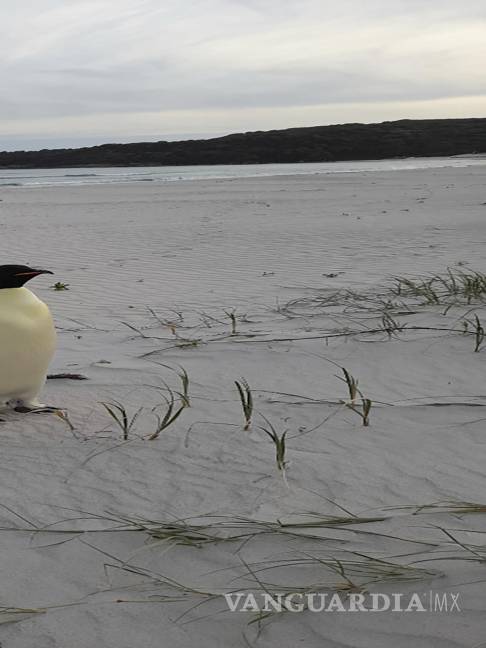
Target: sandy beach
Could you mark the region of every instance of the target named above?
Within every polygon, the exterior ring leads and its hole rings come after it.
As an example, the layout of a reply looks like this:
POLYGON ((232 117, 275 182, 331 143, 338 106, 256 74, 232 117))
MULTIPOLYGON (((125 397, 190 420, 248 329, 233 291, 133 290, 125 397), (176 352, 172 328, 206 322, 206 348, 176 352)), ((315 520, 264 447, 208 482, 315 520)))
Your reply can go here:
POLYGON ((52 373, 81 373, 87 380, 48 380, 43 401, 66 410, 68 421, 52 415, 1 413, 0 526, 0 642, 3 648, 245 648, 344 648, 469 648, 483 646, 486 539, 485 407, 485 353, 476 323, 486 322, 483 294, 463 293, 459 278, 485 271, 486 179, 484 167, 419 170, 70 187, 0 189, 0 247, 3 263, 24 263, 51 269, 56 276, 39 278, 28 286, 51 307, 60 336, 52 373), (460 610, 395 613, 280 612, 258 620, 255 612, 229 612, 224 593, 265 591, 349 593, 419 594, 425 603, 431 594, 458 593, 460 610), (248 431, 235 381, 252 388, 253 414, 248 431), (135 419, 125 435, 107 411, 116 401, 135 419), (433 295, 396 280, 434 276, 445 278, 432 284, 433 295), (272 434, 285 439, 285 470, 278 470, 272 434), (350 396, 342 368, 359 381, 355 399, 350 396), (158 431, 170 405, 175 421, 158 431), (363 425, 364 404, 370 399, 369 425, 363 425), (53 290, 52 282, 66 283, 67 290, 53 290))

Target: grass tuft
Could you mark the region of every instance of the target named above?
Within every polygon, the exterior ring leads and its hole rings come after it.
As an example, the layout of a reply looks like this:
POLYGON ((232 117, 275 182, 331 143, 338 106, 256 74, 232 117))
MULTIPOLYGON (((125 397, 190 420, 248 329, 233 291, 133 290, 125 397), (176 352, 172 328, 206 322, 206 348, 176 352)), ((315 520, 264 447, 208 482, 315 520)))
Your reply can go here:
POLYGON ((253 409, 253 398, 251 389, 248 383, 245 378, 241 378, 241 382, 235 380, 235 384, 238 391, 244 415, 245 422, 244 429, 245 431, 250 429, 252 421, 253 409))
POLYGON ((69 284, 64 283, 60 282, 57 282, 51 286, 50 287, 52 290, 57 291, 64 291, 69 290, 69 284))
POLYGON ((123 440, 128 440, 130 431, 131 431, 135 423, 143 408, 141 407, 130 417, 124 405, 116 400, 109 403, 103 402, 100 403, 114 420, 122 431, 123 440))
POLYGON ((0 606, 0 624, 4 624, 20 622, 33 616, 46 613, 47 609, 43 608, 22 608, 14 607, 0 606))
POLYGON ((176 400, 173 392, 169 387, 168 392, 168 397, 164 396, 163 397, 165 401, 165 411, 162 416, 156 412, 163 405, 158 405, 152 409, 157 421, 156 428, 154 432, 148 437, 148 440, 156 440, 163 431, 175 422, 185 408, 188 407, 187 401, 182 398, 180 407, 176 409, 176 400))
POLYGON ((230 311, 225 311, 225 313, 230 320, 231 326, 231 335, 237 335, 237 322, 236 313, 234 309, 230 311))
POLYGON ((343 404, 361 417, 363 426, 369 426, 369 417, 372 405, 371 399, 365 397, 358 387, 358 381, 345 367, 340 367, 345 377, 336 376, 342 381, 346 383, 348 389, 349 399, 348 401, 341 401, 343 404), (358 401, 359 397, 361 408, 359 408, 358 401))
POLYGON ((443 300, 451 297, 462 298, 469 304, 474 300, 482 301, 486 295, 486 274, 476 271, 453 270, 449 267, 445 274, 413 279, 404 277, 395 277, 392 291, 395 295, 421 297, 428 304, 440 304, 443 300))
POLYGON ((464 327, 464 333, 470 332, 469 327, 471 326, 472 330, 475 340, 475 345, 474 352, 479 352, 481 348, 485 335, 485 331, 483 326, 477 314, 475 314, 473 319, 465 319, 463 323, 464 327))
POLYGON ((287 429, 279 435, 270 421, 261 414, 267 425, 266 427, 260 425, 260 429, 265 432, 275 446, 277 468, 281 472, 285 482, 287 485, 286 474, 286 469, 287 463, 285 458, 286 456, 286 441, 287 429))
POLYGON ((390 339, 398 333, 402 332, 406 328, 407 324, 402 324, 393 317, 386 309, 381 319, 381 323, 384 331, 388 336, 388 339, 390 339))

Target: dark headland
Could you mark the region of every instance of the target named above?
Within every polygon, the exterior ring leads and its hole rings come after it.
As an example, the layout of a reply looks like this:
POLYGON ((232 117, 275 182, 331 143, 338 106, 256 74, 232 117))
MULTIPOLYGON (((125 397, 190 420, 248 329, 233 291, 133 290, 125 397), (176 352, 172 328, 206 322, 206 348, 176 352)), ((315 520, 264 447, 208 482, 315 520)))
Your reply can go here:
POLYGON ((35 151, 0 152, 0 168, 39 168, 105 166, 152 166, 316 162, 411 157, 434 157, 486 152, 486 118, 470 119, 404 120, 374 124, 350 124, 249 132, 202 140, 166 141, 119 144, 114 143, 74 149, 46 149, 35 151))

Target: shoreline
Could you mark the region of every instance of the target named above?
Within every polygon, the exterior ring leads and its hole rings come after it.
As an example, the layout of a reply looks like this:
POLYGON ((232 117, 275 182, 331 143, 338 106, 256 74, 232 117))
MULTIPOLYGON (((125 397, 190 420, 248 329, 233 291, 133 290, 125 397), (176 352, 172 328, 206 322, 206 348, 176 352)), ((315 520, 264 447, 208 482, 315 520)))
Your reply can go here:
POLYGON ((0 184, 0 188, 32 188, 67 186, 73 187, 80 186, 114 185, 134 183, 157 184, 168 184, 191 181, 208 181, 229 180, 301 176, 326 176, 340 174, 378 173, 449 168, 474 168, 486 165, 486 157, 480 156, 455 156, 432 158, 423 157, 324 163, 302 163, 302 168, 297 164, 219 165, 209 165, 170 167, 117 166, 109 167, 63 167, 48 169, 3 169, 4 173, 12 172, 12 174, 3 176, 0 168, 0 180, 12 180, 0 184), (204 177, 194 177, 195 169, 199 172, 208 170, 221 169, 227 170, 240 168, 240 174, 229 175, 221 171, 221 175, 208 175, 204 177), (272 167, 289 167, 289 173, 274 172, 276 173, 257 172, 259 170, 272 167), (78 174, 69 172, 76 169, 96 169, 103 169, 105 173, 98 175, 94 173, 78 174), (152 178, 133 179, 136 175, 156 176, 152 178), (176 173, 188 173, 190 177, 174 177, 176 173), (21 180, 37 178, 36 182, 20 182, 21 180), (402 165, 394 168, 385 168, 396 163, 402 165), (255 168, 254 174, 248 174, 247 169, 255 168), (32 171, 31 175, 20 175, 18 173, 32 171), (438 161, 436 165, 430 165, 430 161, 438 161), (44 182, 49 178, 58 180, 44 182), (79 178, 70 182, 70 178, 79 178), (66 173, 55 173, 61 171, 66 173))

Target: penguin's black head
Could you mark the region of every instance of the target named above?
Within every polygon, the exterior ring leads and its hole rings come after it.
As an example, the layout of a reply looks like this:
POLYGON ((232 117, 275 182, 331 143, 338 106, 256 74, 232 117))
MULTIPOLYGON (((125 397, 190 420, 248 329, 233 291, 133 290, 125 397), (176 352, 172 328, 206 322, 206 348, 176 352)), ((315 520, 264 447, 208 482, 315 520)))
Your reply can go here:
POLYGON ((29 280, 41 274, 54 274, 48 270, 36 269, 22 265, 0 265, 0 289, 19 288, 23 286, 29 280))

